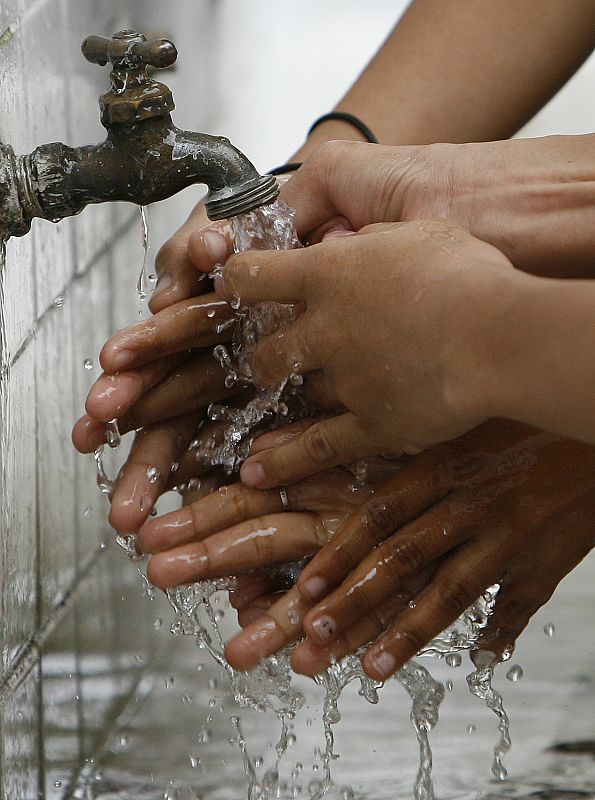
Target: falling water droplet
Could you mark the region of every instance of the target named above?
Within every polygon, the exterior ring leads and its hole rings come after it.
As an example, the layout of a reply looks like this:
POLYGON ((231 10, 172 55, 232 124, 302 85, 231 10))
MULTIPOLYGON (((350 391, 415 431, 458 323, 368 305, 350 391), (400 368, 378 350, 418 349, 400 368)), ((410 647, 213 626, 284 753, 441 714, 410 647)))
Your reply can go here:
POLYGON ((445 658, 445 663, 450 667, 455 668, 460 666, 462 662, 462 656, 458 653, 449 653, 445 658))
POLYGON ((92 369, 93 367, 93 362, 91 358, 85 358, 83 362, 84 369, 88 371, 92 369))
POLYGON ((466 731, 470 734, 475 732, 476 730, 476 725, 474 724, 468 724, 466 727, 466 731))
POLYGON ((53 298, 53 302, 56 307, 61 307, 64 305, 65 299, 63 295, 58 295, 53 298))
POLYGON ((113 449, 119 447, 121 443, 121 438, 118 426, 118 419, 112 419, 106 423, 106 437, 109 447, 113 449))
POLYGON ((512 665, 506 674, 507 679, 512 682, 516 682, 520 680, 523 676, 523 671, 520 665, 512 665))
POLYGON ((553 637, 555 633, 555 627, 553 623, 549 623, 544 626, 543 630, 546 636, 551 637, 553 637))
POLYGON ((162 619, 158 617, 154 620, 153 625, 154 630, 158 630, 162 627, 163 621, 162 619))
POLYGON ((151 484, 155 484, 158 480, 160 476, 160 470, 155 466, 151 466, 147 469, 146 474, 147 478, 151 484))

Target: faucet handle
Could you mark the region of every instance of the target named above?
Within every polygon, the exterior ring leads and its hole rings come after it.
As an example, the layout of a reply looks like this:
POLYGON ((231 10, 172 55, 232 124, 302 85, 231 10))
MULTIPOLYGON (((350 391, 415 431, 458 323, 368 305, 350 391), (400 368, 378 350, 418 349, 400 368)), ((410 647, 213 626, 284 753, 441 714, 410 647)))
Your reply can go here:
POLYGON ((134 31, 126 30, 117 33, 111 38, 93 35, 86 38, 81 45, 82 54, 89 61, 103 66, 110 61, 116 70, 122 70, 135 69, 144 65, 160 68, 170 67, 177 59, 177 50, 173 43, 166 39, 158 39, 151 41, 147 41, 145 36, 134 31))

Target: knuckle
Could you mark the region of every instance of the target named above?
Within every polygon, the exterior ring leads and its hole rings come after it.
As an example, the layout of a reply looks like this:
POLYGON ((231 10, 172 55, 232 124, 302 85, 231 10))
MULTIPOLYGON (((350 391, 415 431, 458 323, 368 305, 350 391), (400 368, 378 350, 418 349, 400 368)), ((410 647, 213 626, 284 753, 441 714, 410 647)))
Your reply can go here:
POLYGON ((389 534, 393 532, 398 525, 399 510, 397 504, 393 499, 384 497, 373 498, 367 503, 362 522, 368 535, 374 539, 378 538, 376 534, 389 534))
POLYGON ((430 636, 426 635, 420 628, 412 627, 410 628, 401 628, 396 631, 391 638, 396 641, 394 642, 404 643, 408 651, 414 654, 418 653, 426 645, 430 638, 430 636))
POLYGON ((403 541, 395 543, 394 548, 386 562, 387 569, 394 579, 399 579, 404 575, 417 572, 425 565, 426 561, 423 551, 414 539, 408 539, 403 541))
POLYGON ((313 462, 317 464, 324 464, 338 457, 338 450, 327 427, 319 423, 306 430, 302 438, 302 446, 307 457, 313 462))
POLYGON ((376 608, 371 608, 362 617, 362 622, 364 623, 366 630, 366 640, 369 641, 379 635, 386 627, 388 620, 387 615, 383 614, 376 608))
POLYGON ((439 603, 441 609, 449 615, 453 619, 457 617, 464 611, 477 599, 478 593, 471 590, 469 586, 462 580, 450 579, 441 589, 439 603))

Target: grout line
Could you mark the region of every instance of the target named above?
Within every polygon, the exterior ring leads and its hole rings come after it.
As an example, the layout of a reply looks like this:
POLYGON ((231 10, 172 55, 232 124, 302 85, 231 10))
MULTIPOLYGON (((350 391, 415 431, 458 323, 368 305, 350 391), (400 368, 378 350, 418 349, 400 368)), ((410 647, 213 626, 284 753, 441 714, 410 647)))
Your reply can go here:
MULTIPOLYGON (((6 374, 12 368, 35 337, 38 329, 48 315, 57 311, 59 307, 52 303, 35 319, 33 325, 22 339, 10 360, 2 369, 0 375, 0 379, 4 379, 6 374)), ((66 296, 71 285, 87 276, 93 268, 106 253, 112 244, 105 246, 92 257, 82 271, 74 273, 67 285, 60 290, 58 296, 66 296)), ((133 215, 117 229, 112 240, 115 240, 125 235, 134 225, 138 224, 137 216, 133 215)))
POLYGON ((0 707, 15 692, 39 661, 44 646, 60 621, 72 604, 84 580, 100 560, 106 549, 104 545, 100 545, 88 558, 68 589, 54 608, 49 616, 21 647, 15 659, 9 668, 8 672, 0 684, 0 707))

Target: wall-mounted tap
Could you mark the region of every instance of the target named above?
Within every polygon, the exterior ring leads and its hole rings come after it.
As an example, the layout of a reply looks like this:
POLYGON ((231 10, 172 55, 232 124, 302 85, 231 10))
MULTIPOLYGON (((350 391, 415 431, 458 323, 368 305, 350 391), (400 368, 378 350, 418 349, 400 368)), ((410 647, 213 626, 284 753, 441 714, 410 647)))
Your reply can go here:
POLYGON ((34 216, 55 222, 78 213, 88 204, 110 201, 128 201, 141 205, 164 199, 192 184, 203 183, 209 187, 205 208, 210 219, 230 217, 272 201, 279 194, 274 176, 261 176, 248 159, 225 138, 180 130, 173 124, 170 114, 174 107, 171 90, 148 75, 147 67, 163 68, 172 65, 178 56, 175 46, 168 40, 147 41, 145 37, 133 31, 121 31, 110 38, 91 36, 82 43, 82 53, 88 61, 102 65, 112 62, 111 89, 100 97, 101 122, 107 130, 107 139, 98 145, 72 148, 60 143, 42 145, 28 155, 17 156, 11 147, 0 143, 0 239, 27 234, 34 216))

